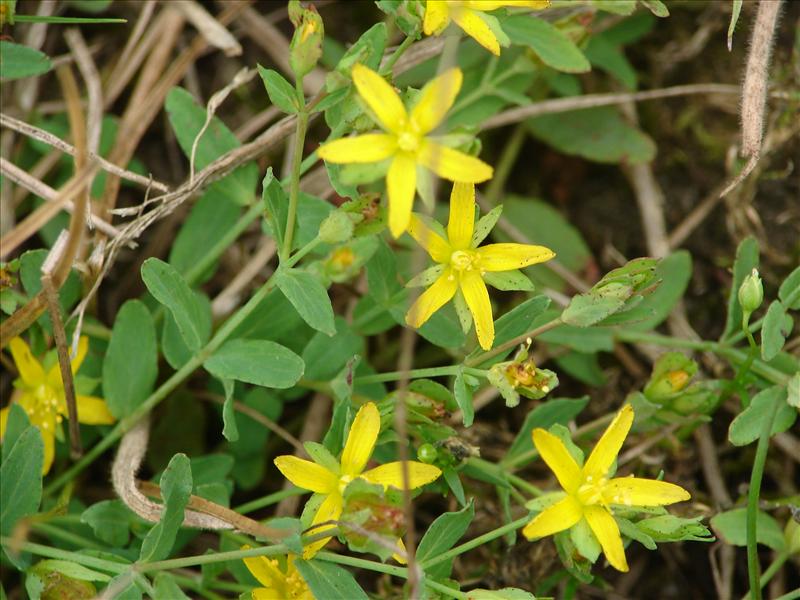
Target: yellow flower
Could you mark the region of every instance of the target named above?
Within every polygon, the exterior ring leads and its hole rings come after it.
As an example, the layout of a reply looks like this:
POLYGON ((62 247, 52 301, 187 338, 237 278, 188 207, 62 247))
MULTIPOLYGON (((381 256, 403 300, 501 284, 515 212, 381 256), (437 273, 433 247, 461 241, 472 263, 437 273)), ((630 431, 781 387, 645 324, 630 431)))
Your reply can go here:
POLYGON ((442 121, 453 104, 462 84, 462 73, 457 67, 446 71, 426 84, 420 92, 418 102, 409 115, 396 91, 377 73, 365 66, 358 64, 352 68, 352 77, 359 94, 373 114, 374 118, 385 133, 371 133, 335 140, 322 145, 317 152, 321 158, 332 163, 373 163, 392 158, 386 178, 389 207, 389 228, 394 237, 399 237, 407 228, 417 183, 417 166, 422 165, 446 180, 477 183, 490 179, 493 172, 492 168, 481 160, 437 142, 430 134, 442 121))
POLYGON ((427 0, 423 26, 425 35, 438 35, 445 29, 452 19, 464 32, 485 48, 495 55, 500 55, 500 47, 497 37, 480 13, 495 10, 502 7, 515 7, 537 9, 546 8, 549 4, 549 0, 427 0))
MULTIPOLYGON (((294 565, 294 555, 288 555, 283 569, 278 560, 262 556, 243 558, 244 563, 252 574, 264 587, 252 589, 252 600, 314 600, 314 597, 307 584, 294 565)), ((241 548, 245 550, 251 548, 246 545, 241 548)))
POLYGON ((419 296, 406 315, 406 322, 411 326, 417 328, 423 324, 438 310, 460 291, 473 318, 479 342, 484 351, 491 349, 494 338, 494 327, 491 304, 483 277, 485 273, 514 270, 549 260, 556 255, 553 251, 543 246, 508 243, 490 244, 479 248, 478 246, 488 232, 475 227, 475 192, 473 184, 457 183, 453 187, 450 203, 450 211, 446 240, 430 229, 418 215, 413 214, 408 232, 430 255, 432 259, 441 265, 441 273, 429 288, 419 296))
MULTIPOLYGON (((67 409, 59 364, 55 364, 46 373, 40 362, 34 358, 28 345, 20 338, 16 337, 9 342, 10 353, 21 377, 13 382, 17 389, 12 398, 12 402, 17 402, 25 411, 32 425, 39 429, 43 438, 44 450, 43 474, 48 473, 53 461, 56 429, 67 413, 67 409)), ((115 421, 104 400, 97 397, 77 395, 76 400, 79 422, 94 425, 109 424, 115 421)), ((73 375, 77 372, 88 350, 88 338, 80 337, 77 354, 71 365, 73 375)), ((9 408, 0 409, 0 438, 5 434, 9 408)))
POLYGON ((657 480, 637 478, 632 476, 608 478, 608 473, 622 446, 634 419, 634 410, 627 404, 616 416, 604 433, 582 467, 577 464, 562 441, 556 436, 542 429, 535 429, 532 434, 534 444, 545 462, 554 473, 564 491, 563 497, 537 515, 522 531, 528 539, 545 537, 570 528, 585 519, 611 565, 621 571, 627 571, 628 567, 619 529, 612 512, 612 505, 649 507, 667 505, 690 499, 689 492, 677 485, 657 480))
MULTIPOLYGON (((364 471, 366 465, 371 456, 380 430, 380 414, 375 404, 370 402, 361 407, 352 424, 340 461, 337 465, 323 465, 293 456, 285 455, 277 457, 274 462, 283 475, 296 486, 323 495, 324 499, 312 520, 311 528, 321 523, 338 519, 343 511, 343 492, 349 483, 358 478, 386 487, 403 488, 402 462, 398 461, 389 463, 364 471)), ((410 460, 408 467, 410 489, 415 489, 434 481, 442 474, 438 467, 410 460)), ((329 541, 329 536, 305 547, 303 557, 310 558, 329 541)), ((311 533, 320 533, 319 529, 313 529, 311 533)))

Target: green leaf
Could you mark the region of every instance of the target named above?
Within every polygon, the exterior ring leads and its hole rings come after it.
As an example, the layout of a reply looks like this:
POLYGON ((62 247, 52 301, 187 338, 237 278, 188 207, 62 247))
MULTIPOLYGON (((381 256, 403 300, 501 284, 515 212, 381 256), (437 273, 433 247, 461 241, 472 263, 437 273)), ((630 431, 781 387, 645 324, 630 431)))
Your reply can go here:
MULTIPOLYGON (((640 2, 652 12, 656 16, 662 18, 668 17, 670 14, 668 9, 666 5, 660 0, 640 0, 640 2)), ((741 4, 741 0, 734 0, 737 1, 741 4)))
POLYGON ((507 587, 496 590, 492 590, 480 588, 477 588, 467 591, 467 600, 536 600, 535 596, 529 592, 518 588, 507 587))
POLYGON ((733 278, 728 300, 728 310, 725 328, 719 340, 723 341, 741 329, 742 319, 742 311, 738 299, 738 291, 745 277, 751 273, 753 269, 758 267, 759 261, 759 252, 758 243, 754 237, 749 236, 740 243, 737 249, 735 261, 733 267, 733 278))
POLYGON ((2 455, 2 461, 6 460, 11 450, 20 436, 30 425, 27 414, 17 401, 8 406, 7 420, 0 447, 2 455))
POLYGON ((502 27, 510 39, 512 43, 527 46, 533 50, 545 64, 557 70, 572 73, 588 72, 591 67, 589 62, 583 54, 567 35, 550 23, 527 14, 505 18, 502 22, 502 27))
POLYGON ((189 597, 185 594, 172 576, 168 572, 161 571, 154 577, 154 600, 189 600, 189 597))
MULTIPOLYGON (((184 275, 190 272, 200 257, 204 256, 209 249, 209 232, 213 231, 216 238, 222 237, 235 226, 241 213, 241 208, 231 196, 222 193, 212 185, 192 207, 187 218, 183 222, 169 253, 168 262, 184 275)), ((213 275, 217 267, 218 261, 214 263, 192 283, 198 284, 205 281, 213 275)))
POLYGON ((274 239, 279 250, 282 250, 286 225, 288 217, 288 211, 289 199, 279 180, 276 179, 272 171, 272 167, 268 167, 262 182, 262 199, 266 213, 267 221, 270 227, 273 239, 274 239))
POLYGON ((762 391, 753 397, 749 406, 733 420, 729 428, 728 439, 734 446, 743 446, 751 443, 759 438, 763 425, 763 420, 770 414, 773 403, 779 403, 774 417, 770 436, 780 433, 789 429, 797 418, 797 411, 787 403, 787 389, 783 386, 774 386, 762 391))
POLYGON ((598 9, 624 16, 630 15, 635 11, 636 5, 636 0, 591 0, 592 4, 598 9))
POLYGON ((104 500, 96 503, 87 508, 81 515, 80 519, 82 523, 88 524, 96 537, 113 547, 120 548, 127 546, 130 538, 130 524, 133 513, 119 500, 104 500))
POLYGON ((564 153, 570 155, 579 156, 595 162, 614 164, 638 164, 652 161, 656 154, 656 147, 652 139, 640 130, 623 119, 617 108, 608 106, 561 112, 555 115, 544 115, 526 120, 529 129, 534 136, 564 153))
POLYGON ((689 518, 683 518, 668 514, 644 519, 636 523, 638 529, 657 542, 693 541, 706 542, 713 542, 714 538, 709 530, 700 522, 703 517, 689 518))
POLYGON ((120 309, 115 320, 102 371, 103 385, 103 396, 112 414, 118 419, 128 416, 149 396, 153 389, 158 373, 158 354, 154 321, 147 307, 140 300, 128 300, 120 309))
POLYGON ((42 74, 52 70, 52 63, 47 55, 33 48, 7 41, 0 41, 0 78, 7 80, 18 79, 42 74))
POLYGON ((257 67, 272 104, 284 112, 290 114, 296 114, 300 108, 300 103, 297 92, 293 86, 283 77, 278 73, 271 69, 266 69, 259 64, 257 67))
POLYGON ((293 563, 307 584, 314 597, 329 600, 369 600, 367 595, 348 571, 337 565, 319 560, 297 560, 293 563))
MULTIPOLYGON (((183 88, 175 87, 168 94, 165 105, 169 120, 180 146, 187 158, 191 157, 192 147, 206 120, 206 108, 197 104, 191 94, 183 88)), ((195 155, 195 170, 200 171, 224 154, 241 146, 240 142, 221 120, 213 116, 210 123, 197 144, 195 155)), ((258 168, 253 161, 239 167, 209 187, 220 195, 230 198, 240 205, 249 205, 253 200, 258 178, 258 168)))
POLYGON ((733 35, 736 25, 738 21, 742 6, 744 0, 732 0, 732 12, 727 35, 727 42, 729 52, 732 48, 732 43, 733 35))
POLYGON ((66 560, 51 559, 41 561, 35 565, 36 572, 55 571, 73 579, 85 581, 92 581, 107 582, 112 578, 108 575, 86 567, 77 563, 66 560))
POLYGON ((777 294, 779 298, 789 310, 800 310, 800 267, 797 267, 790 273, 782 283, 777 294))
POLYGON ((497 289, 503 291, 526 291, 531 292, 535 291, 535 287, 528 277, 518 270, 500 272, 486 272, 484 275, 485 282, 497 289))
POLYGON ((797 409, 800 410, 800 372, 798 372, 792 376, 787 385, 787 401, 788 405, 797 409))
MULTIPOLYGON (((42 275, 41 268, 48 254, 48 250, 38 249, 25 252, 20 258, 19 277, 27 294, 32 297, 42 289, 41 279, 42 275)), ((67 278, 59 291, 59 303, 64 313, 70 309, 82 295, 82 283, 75 270, 71 269, 67 278)), ((48 332, 52 332, 52 326, 50 316, 47 311, 37 320, 48 332)))
POLYGON ((159 523, 154 525, 142 542, 139 562, 158 561, 169 556, 183 521, 185 508, 191 494, 193 485, 190 461, 185 454, 180 453, 173 456, 161 477, 160 484, 164 505, 159 523))
POLYGON ((364 345, 364 339, 353 331, 344 318, 339 317, 335 319, 336 334, 332 337, 322 332, 316 333, 308 342, 302 352, 302 357, 306 366, 305 379, 317 381, 327 381, 335 377, 355 355, 362 352, 364 345))
POLYGON ((19 436, 0 467, 0 525, 0 535, 9 536, 20 519, 36 513, 40 505, 42 494, 42 468, 44 457, 44 448, 41 434, 36 427, 29 426, 19 436))
POLYGON ((147 258, 141 268, 141 275, 144 282, 150 292, 158 302, 164 305, 172 314, 183 339, 190 351, 196 352, 209 340, 211 329, 211 324, 209 316, 203 309, 192 290, 177 270, 167 263, 156 258, 147 258))
POLYGON ((531 432, 536 428, 548 429, 555 424, 566 425, 582 412, 589 402, 589 396, 584 396, 580 398, 553 398, 531 410, 526 417, 520 430, 511 446, 503 459, 505 463, 512 461, 519 455, 533 450, 531 432))
MULTIPOLYGON (((710 519, 710 524, 719 537, 728 544, 743 547, 747 545, 747 508, 738 508, 717 514, 710 519)), ((757 514, 756 523, 757 533, 756 538, 758 543, 780 552, 785 547, 785 541, 782 530, 778 522, 768 514, 759 510, 757 514)))
POLYGON ((779 300, 775 300, 770 305, 763 322, 761 334, 761 356, 764 361, 771 361, 780 351, 783 347, 786 339, 791 333, 793 326, 793 320, 779 300))
MULTIPOLYGON (((167 362, 173 369, 177 370, 191 360, 194 354, 187 346, 175 320, 171 312, 167 311, 164 316, 161 337, 161 349, 167 362)), ((210 332, 212 324, 211 302, 201 291, 194 291, 194 296, 197 307, 197 313, 202 315, 201 325, 203 329, 207 328, 210 332)))
POLYGON ((627 285, 615 283, 611 283, 597 289, 593 288, 586 293, 575 295, 562 314, 562 320, 568 324, 580 327, 588 327, 621 310, 633 292, 633 288, 627 285))
POLYGON ((586 519, 581 519, 578 523, 569 530, 570 537, 577 550, 581 555, 592 563, 596 562, 601 552, 601 547, 597 539, 591 529, 586 519))
POLYGON ((591 37, 584 51, 587 57, 593 66, 598 67, 611 75, 621 83, 629 90, 637 90, 637 72, 626 57, 621 47, 613 43, 608 36, 601 34, 591 37))
POLYGON ((132 577, 130 572, 126 572, 114 577, 109 583, 106 589, 110 588, 115 591, 114 600, 140 600, 144 597, 142 591, 132 577))
POLYGON ((472 391, 467 385, 464 380, 464 376, 463 371, 459 371, 456 376, 454 383, 454 396, 459 407, 462 413, 462 419, 464 427, 470 427, 474 419, 474 407, 472 401, 472 391))
POLYGON ((303 374, 304 362, 300 357, 286 347, 271 341, 265 340, 235 339, 227 342, 202 364, 208 372, 221 379, 233 379, 269 388, 284 389, 294 386, 303 374))
POLYGON ((474 504, 471 500, 468 505, 459 511, 455 512, 447 512, 439 516, 430 526, 419 543, 416 557, 427 576, 436 579, 449 577, 452 567, 452 559, 441 562, 431 567, 426 567, 425 562, 438 556, 450 549, 466 532, 474 517, 474 504))
POLYGON ((274 276, 276 284, 307 324, 316 330, 332 336, 336 333, 333 309, 327 291, 318 278, 308 272, 295 269, 280 268, 274 276))
POLYGON ((225 393, 225 399, 222 412, 223 420, 223 436, 230 442, 236 442, 239 438, 239 434, 236 419, 236 415, 234 407, 234 400, 233 396, 235 385, 234 380, 225 378, 222 382, 225 393))

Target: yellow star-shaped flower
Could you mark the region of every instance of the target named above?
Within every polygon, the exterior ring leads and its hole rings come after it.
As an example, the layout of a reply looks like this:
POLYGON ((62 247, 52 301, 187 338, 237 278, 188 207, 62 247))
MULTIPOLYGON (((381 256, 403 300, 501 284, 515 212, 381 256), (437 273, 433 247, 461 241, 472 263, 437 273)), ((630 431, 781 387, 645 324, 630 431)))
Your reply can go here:
MULTIPOLYGON (((325 496, 311 522, 312 533, 320 533, 319 528, 313 529, 318 524, 339 519, 344 507, 343 491, 351 481, 361 478, 370 483, 382 485, 385 490, 388 486, 403 490, 402 462, 398 461, 389 463, 364 471, 366 465, 372 454, 380 429, 380 414, 375 404, 370 402, 361 407, 354 419, 337 469, 289 455, 278 456, 273 462, 287 479, 300 488, 325 496)), ((441 474, 440 469, 434 466, 410 460, 407 464, 409 475, 409 489, 415 489, 436 480, 441 474)), ((329 541, 329 536, 304 547, 303 558, 310 558, 329 541)))
POLYGON ((423 26, 424 34, 429 35, 439 35, 452 20, 468 35, 493 54, 500 56, 500 45, 494 32, 483 17, 481 13, 495 10, 502 7, 512 7, 538 9, 546 8, 549 4, 549 0, 427 0, 423 26))
MULTIPOLYGON (((10 402, 17 402, 25 411, 31 424, 40 430, 44 446, 43 474, 48 473, 53 461, 56 429, 67 414, 67 409, 59 363, 54 364, 46 373, 40 362, 33 356, 29 347, 21 338, 15 337, 9 343, 9 348, 20 376, 13 384, 16 389, 10 402)), ((104 400, 93 396, 77 395, 76 402, 79 422, 93 425, 112 424, 115 420, 104 400)), ((77 372, 88 350, 88 338, 80 337, 77 354, 71 365, 73 375, 77 372)), ((9 408, 0 409, 0 439, 5 433, 9 408)))
POLYGON ((352 78, 358 92, 385 133, 371 133, 338 139, 320 146, 318 153, 321 158, 332 163, 373 163, 392 158, 386 178, 389 207, 389 227, 393 237, 399 237, 408 225, 417 183, 417 165, 422 165, 446 180, 478 183, 490 179, 493 172, 492 168, 481 160, 439 143, 430 133, 440 124, 453 104, 462 84, 462 72, 457 68, 450 69, 435 78, 422 88, 416 106, 408 113, 396 91, 377 73, 365 66, 358 64, 352 68, 352 78))
POLYGON ((532 434, 534 443, 542 458, 555 475, 564 491, 563 497, 545 509, 523 528, 523 533, 528 539, 541 538, 570 528, 585 519, 611 565, 621 571, 628 571, 621 535, 613 514, 613 505, 647 507, 667 505, 690 499, 689 492, 677 485, 662 481, 638 478, 632 476, 608 478, 608 474, 633 423, 634 410, 627 404, 615 417, 582 467, 578 465, 562 441, 556 436, 542 429, 535 429, 532 434))
POLYGON ((479 343, 484 350, 490 350, 494 340, 494 324, 488 291, 483 278, 486 272, 496 272, 514 270, 549 260, 556 255, 553 251, 543 246, 509 243, 500 243, 477 247, 489 232, 475 229, 475 190, 471 183, 455 183, 451 194, 449 219, 446 240, 435 232, 417 215, 413 213, 408 232, 430 255, 432 259, 441 265, 441 273, 429 288, 419 296, 406 315, 407 324, 416 328, 420 327, 438 310, 454 297, 457 292, 461 293, 473 318, 479 343))
MULTIPOLYGON (((244 562, 250 572, 264 587, 253 589, 251 593, 253 600, 314 600, 314 596, 294 564, 294 555, 287 555, 284 568, 278 560, 262 556, 243 558, 244 562)), ((249 546, 242 546, 243 550, 249 549, 249 546)))

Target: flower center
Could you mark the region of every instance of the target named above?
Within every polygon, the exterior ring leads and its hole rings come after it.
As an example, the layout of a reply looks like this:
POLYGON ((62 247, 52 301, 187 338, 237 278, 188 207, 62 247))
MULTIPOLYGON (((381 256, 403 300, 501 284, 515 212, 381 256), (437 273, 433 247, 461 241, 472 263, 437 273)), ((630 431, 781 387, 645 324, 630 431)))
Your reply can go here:
POLYGON ((587 475, 583 483, 578 489, 577 496, 582 505, 594 505, 603 503, 603 489, 609 481, 604 477, 596 478, 591 475, 587 475))
POLYGON ((450 261, 453 268, 458 271, 469 271, 478 268, 478 263, 480 259, 479 255, 475 252, 456 250, 451 255, 450 261))
POLYGON ((404 131, 398 135, 397 141, 398 147, 402 150, 408 152, 414 152, 418 150, 419 144, 419 137, 411 131, 404 131))
POLYGON ((339 493, 342 494, 349 483, 355 479, 352 475, 341 475, 339 481, 339 493))

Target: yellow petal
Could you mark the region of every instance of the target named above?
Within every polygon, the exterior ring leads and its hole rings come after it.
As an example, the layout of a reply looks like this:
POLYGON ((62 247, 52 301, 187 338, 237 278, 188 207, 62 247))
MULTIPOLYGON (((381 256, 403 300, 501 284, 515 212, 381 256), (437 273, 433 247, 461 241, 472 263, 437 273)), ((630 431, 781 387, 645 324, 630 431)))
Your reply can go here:
POLYGON ((527 539, 541 538, 567 529, 575 525, 582 518, 582 510, 580 505, 572 496, 566 496, 565 498, 550 506, 540 513, 530 522, 523 528, 523 533, 527 539))
POLYGON ((624 572, 628 571, 628 565, 626 559, 622 540, 617 523, 611 514, 604 508, 600 506, 585 506, 584 515, 592 531, 600 544, 609 563, 618 570, 624 572))
POLYGON ((416 166, 413 156, 402 152, 395 155, 388 172, 386 181, 387 185, 389 220, 389 230, 395 238, 399 237, 408 227, 416 189, 416 166))
POLYGON ((9 407, 5 407, 0 410, 0 441, 4 437, 8 419, 9 407))
POLYGON ((285 595, 278 590, 271 588, 256 588, 252 590, 251 595, 253 600, 286 600, 285 595))
POLYGON ((488 11, 492 11, 502 7, 540 9, 547 8, 550 2, 549 0, 465 0, 464 5, 475 10, 488 11))
MULTIPOLYGON (((76 374, 85 358, 89 348, 89 339, 85 336, 80 336, 75 357, 70 359, 70 364, 72 375, 76 374)), ((53 387, 60 388, 64 387, 60 369, 60 365, 57 360, 47 373, 47 383, 53 387)))
POLYGON ((463 77, 461 70, 457 68, 451 68, 433 79, 422 88, 418 102, 411 113, 411 121, 417 125, 417 129, 421 134, 425 134, 436 128, 442 121, 452 106, 461 88, 463 77))
POLYGON ((580 485, 582 480, 581 469, 575 461, 564 444, 558 437, 543 429, 537 428, 532 432, 533 443, 545 462, 555 475, 563 489, 569 493, 574 493, 580 485))
POLYGON ((442 0, 427 0, 423 25, 423 30, 426 35, 438 34, 446 27, 449 21, 449 11, 446 2, 442 0))
POLYGON ((584 465, 583 473, 593 475, 599 478, 605 476, 616 458, 631 427, 634 417, 633 408, 629 405, 625 405, 605 431, 598 442, 584 465))
POLYGON ((44 371, 39 361, 34 358, 27 343, 17 336, 9 341, 9 348, 13 359, 17 369, 23 382, 29 385, 39 385, 44 382, 45 376, 44 371))
POLYGON ((493 172, 492 167, 477 158, 473 157, 462 152, 431 141, 425 141, 421 146, 418 152, 418 161, 441 177, 451 181, 478 183, 491 179, 493 172))
POLYGON ((55 441, 53 432, 55 425, 55 418, 51 418, 46 421, 49 425, 48 429, 38 428, 42 436, 44 451, 42 470, 42 474, 46 475, 49 471, 52 465, 54 458, 54 451, 55 441))
POLYGON ((475 205, 475 193, 474 184, 457 182, 453 186, 450 199, 450 211, 448 225, 448 237, 453 250, 464 250, 470 247, 474 227, 475 205))
MULTIPOLYGON (((343 508, 343 500, 341 495, 337 492, 327 496, 320 506, 313 520, 308 532, 310 534, 316 534, 326 532, 330 529, 335 529, 335 526, 327 527, 315 527, 315 526, 328 521, 337 521, 341 515, 343 508)), ((329 536, 316 541, 304 547, 303 556, 304 559, 311 559, 333 536, 329 536)))
POLYGON ((380 429, 380 413, 374 403, 368 402, 360 408, 350 429, 341 459, 342 474, 356 477, 362 472, 373 451, 380 429))
POLYGON ((522 268, 549 260, 556 255, 553 251, 543 246, 512 243, 498 243, 484 246, 477 250, 481 258, 480 266, 483 270, 491 272, 513 270, 522 268))
POLYGON ((404 554, 402 556, 400 552, 396 552, 391 556, 395 561, 403 565, 408 564, 404 557, 406 550, 406 548, 402 539, 403 538, 398 538, 396 543, 400 551, 404 554))
POLYGON ((458 286, 458 282, 451 269, 447 268, 435 282, 419 296, 409 310, 406 316, 406 323, 410 326, 416 328, 420 327, 439 309, 453 298, 458 286))
POLYGON ((417 215, 412 213, 407 230, 410 236, 416 240, 429 254, 434 261, 445 264, 449 263, 451 255, 453 250, 448 242, 435 232, 417 215))
POLYGON ((463 272, 460 277, 459 285, 474 320, 477 335, 480 346, 485 350, 490 350, 494 339, 494 327, 491 304, 486 286, 479 272, 473 270, 463 272))
MULTIPOLYGON (((362 474, 362 478, 371 483, 383 485, 385 488, 389 486, 399 489, 403 489, 403 484, 402 463, 397 461, 379 466, 362 474)), ((441 470, 435 466, 414 461, 407 462, 408 467, 409 489, 415 489, 436 480, 441 474, 441 470)))
MULTIPOLYGON (((103 425, 110 424, 115 422, 115 417, 111 414, 105 401, 100 398, 91 396, 77 395, 76 402, 79 422, 91 425, 103 425)), ((61 414, 67 414, 65 402, 61 402, 59 407, 61 414)))
POLYGON ((338 139, 320 146, 318 150, 318 156, 327 162, 336 163, 371 163, 385 160, 395 153, 397 147, 395 136, 379 133, 373 133, 338 139))
MULTIPOLYGON (((267 588, 277 587, 280 583, 282 578, 282 574, 277 567, 277 562, 264 556, 242 558, 245 564, 250 572, 261 584, 267 588)), ((251 548, 246 545, 242 547, 243 551, 251 548)))
POLYGON ((287 479, 300 488, 319 493, 328 493, 338 488, 338 475, 313 462, 289 455, 282 455, 274 459, 274 463, 279 470, 287 479))
POLYGON ((607 503, 622 504, 628 506, 658 506, 667 505, 690 499, 690 495, 688 491, 677 485, 662 481, 631 477, 612 478, 603 489, 603 495, 607 503))
POLYGON ((352 70, 352 77, 359 94, 377 118, 380 124, 388 131, 398 132, 407 120, 407 113, 398 94, 390 84, 377 73, 364 65, 356 64, 352 70))
POLYGON ((454 11, 452 18, 455 23, 466 33, 482 46, 496 56, 500 56, 500 45, 495 35, 483 19, 475 11, 465 8, 460 11, 454 11))

